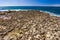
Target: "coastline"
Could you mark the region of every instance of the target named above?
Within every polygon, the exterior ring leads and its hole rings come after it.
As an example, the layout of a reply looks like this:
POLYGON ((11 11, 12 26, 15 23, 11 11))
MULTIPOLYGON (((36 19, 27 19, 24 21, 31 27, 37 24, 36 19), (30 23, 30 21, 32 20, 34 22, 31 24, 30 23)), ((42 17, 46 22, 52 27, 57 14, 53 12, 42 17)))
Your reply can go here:
MULTIPOLYGON (((60 15, 58 15, 54 13, 48 11, 38 10, 33 10, 36 11, 40 11, 40 12, 49 14, 51 16, 55 16, 60 17, 60 15)), ((11 10, 0 10, 0 12, 9 11, 32 11, 30 10, 34 11, 31 9, 27 10, 29 9, 13 9, 11 10)))

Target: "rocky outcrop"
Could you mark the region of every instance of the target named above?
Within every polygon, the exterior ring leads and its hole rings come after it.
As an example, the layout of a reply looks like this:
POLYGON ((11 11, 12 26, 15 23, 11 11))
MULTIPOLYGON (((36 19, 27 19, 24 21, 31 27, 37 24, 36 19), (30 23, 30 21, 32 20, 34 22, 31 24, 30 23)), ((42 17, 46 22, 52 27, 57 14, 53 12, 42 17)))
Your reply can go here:
MULTIPOLYGON (((0 40, 60 40, 60 17, 52 16, 49 15, 49 14, 38 11, 32 11, 34 10, 30 11, 15 11, 3 12, 6 14, 2 15, 0 15, 0 40)), ((1 14, 1 11, 0 13, 1 14)))

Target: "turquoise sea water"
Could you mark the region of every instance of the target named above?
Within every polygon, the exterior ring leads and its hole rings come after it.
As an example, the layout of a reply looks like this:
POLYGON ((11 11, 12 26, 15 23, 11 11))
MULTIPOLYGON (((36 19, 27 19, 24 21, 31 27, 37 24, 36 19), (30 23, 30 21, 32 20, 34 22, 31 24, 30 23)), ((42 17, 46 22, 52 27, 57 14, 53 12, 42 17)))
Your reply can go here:
POLYGON ((42 12, 46 12, 51 14, 60 15, 60 7, 53 7, 49 6, 51 7, 47 6, 1 6, 0 8, 0 12, 2 10, 39 10, 40 11, 41 9, 42 12))

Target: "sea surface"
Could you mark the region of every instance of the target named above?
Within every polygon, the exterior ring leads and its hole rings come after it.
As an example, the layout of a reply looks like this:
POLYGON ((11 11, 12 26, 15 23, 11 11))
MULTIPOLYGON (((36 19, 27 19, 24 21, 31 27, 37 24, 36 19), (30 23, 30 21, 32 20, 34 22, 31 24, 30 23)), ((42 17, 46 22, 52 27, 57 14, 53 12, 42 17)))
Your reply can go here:
POLYGON ((41 12, 49 13, 49 14, 57 16, 60 16, 60 7, 56 7, 48 6, 0 6, 0 11, 4 11, 11 10, 39 10, 41 12))

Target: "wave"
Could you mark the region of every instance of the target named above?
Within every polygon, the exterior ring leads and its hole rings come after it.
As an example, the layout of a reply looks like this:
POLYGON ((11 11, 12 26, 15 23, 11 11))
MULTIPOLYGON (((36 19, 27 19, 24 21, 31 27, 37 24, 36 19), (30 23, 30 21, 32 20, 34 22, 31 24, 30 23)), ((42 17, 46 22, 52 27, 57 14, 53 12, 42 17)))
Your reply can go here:
POLYGON ((47 13, 51 15, 51 16, 55 16, 60 17, 60 15, 58 15, 54 13, 47 11, 40 10, 40 12, 47 13))
MULTIPOLYGON (((7 9, 9 10, 5 9, 7 10, 0 10, 1 11, 24 11, 33 10, 31 9, 7 9)), ((51 15, 52 16, 56 16, 60 17, 60 15, 58 15, 55 13, 54 13, 47 11, 40 10, 40 12, 47 13, 51 15)))
POLYGON ((21 9, 9 9, 5 10, 0 10, 1 11, 27 11, 29 10, 21 9))

